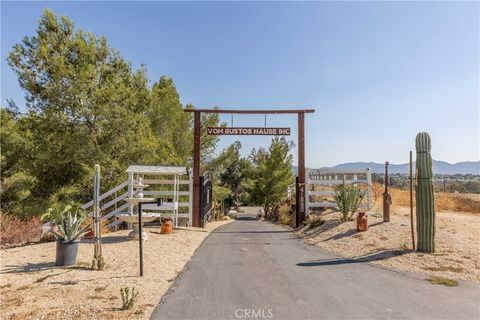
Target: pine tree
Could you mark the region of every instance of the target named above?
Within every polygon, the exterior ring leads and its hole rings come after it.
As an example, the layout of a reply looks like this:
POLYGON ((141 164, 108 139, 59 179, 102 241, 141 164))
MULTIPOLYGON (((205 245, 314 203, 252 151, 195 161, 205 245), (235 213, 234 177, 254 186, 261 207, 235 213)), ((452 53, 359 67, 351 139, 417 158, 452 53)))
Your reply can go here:
POLYGON ((293 160, 292 156, 289 152, 292 145, 284 138, 277 137, 273 139, 268 151, 261 149, 257 152, 253 154, 253 160, 255 164, 254 177, 250 183, 250 192, 252 202, 263 206, 266 218, 271 218, 276 211, 276 208, 286 196, 288 186, 294 183, 292 168, 292 164, 293 160))

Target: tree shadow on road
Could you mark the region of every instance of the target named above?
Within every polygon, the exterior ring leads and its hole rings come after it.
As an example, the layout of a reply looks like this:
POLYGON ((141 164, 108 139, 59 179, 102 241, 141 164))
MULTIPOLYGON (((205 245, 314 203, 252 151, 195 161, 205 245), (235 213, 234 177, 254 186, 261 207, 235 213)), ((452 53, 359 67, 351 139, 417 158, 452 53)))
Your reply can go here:
POLYGON ((386 250, 362 256, 355 258, 347 258, 327 259, 317 260, 305 262, 297 263, 297 266, 305 267, 324 266, 341 265, 345 264, 362 263, 381 260, 387 259, 392 257, 410 253, 414 252, 410 250, 398 249, 393 249, 391 250, 386 250))

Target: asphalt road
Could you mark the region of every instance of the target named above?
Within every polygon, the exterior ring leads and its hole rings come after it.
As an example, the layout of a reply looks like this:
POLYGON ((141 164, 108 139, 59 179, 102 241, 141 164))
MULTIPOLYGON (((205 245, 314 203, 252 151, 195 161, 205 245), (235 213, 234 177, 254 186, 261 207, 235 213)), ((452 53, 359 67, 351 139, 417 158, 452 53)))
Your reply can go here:
POLYGON ((478 284, 462 281, 459 287, 448 287, 430 284, 421 277, 404 274, 371 265, 335 257, 315 246, 309 245, 290 232, 274 224, 252 220, 238 220, 219 228, 206 239, 152 315, 153 319, 355 319, 480 319, 480 288, 478 284))

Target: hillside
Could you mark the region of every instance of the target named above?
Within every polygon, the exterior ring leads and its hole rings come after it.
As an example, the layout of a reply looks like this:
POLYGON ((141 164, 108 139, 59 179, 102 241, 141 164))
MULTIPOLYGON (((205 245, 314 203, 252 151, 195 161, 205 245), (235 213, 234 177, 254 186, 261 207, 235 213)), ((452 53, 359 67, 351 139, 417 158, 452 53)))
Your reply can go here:
MULTIPOLYGON (((433 172, 436 174, 469 174, 480 175, 480 161, 472 161, 460 162, 453 164, 443 161, 433 160, 433 172)), ((369 168, 371 168, 373 173, 384 173, 384 163, 366 162, 351 162, 349 163, 345 163, 330 167, 322 167, 321 169, 350 170, 369 168)), ((403 164, 390 164, 389 168, 389 172, 394 173, 401 173, 408 174, 409 170, 409 163, 403 164)), ((293 167, 294 172, 297 172, 297 167, 293 167)))

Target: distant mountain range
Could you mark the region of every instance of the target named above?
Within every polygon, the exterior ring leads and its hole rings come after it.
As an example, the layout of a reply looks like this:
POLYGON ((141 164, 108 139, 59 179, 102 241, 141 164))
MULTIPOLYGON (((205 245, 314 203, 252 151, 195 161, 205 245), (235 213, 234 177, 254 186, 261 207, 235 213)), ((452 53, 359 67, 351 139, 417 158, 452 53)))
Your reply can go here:
MULTIPOLYGON (((433 174, 469 174, 480 175, 480 161, 475 162, 471 161, 464 162, 460 162, 453 164, 443 161, 433 160, 433 174)), ((350 163, 345 163, 333 166, 334 167, 324 167, 320 169, 350 170, 370 168, 373 173, 384 173, 384 163, 366 162, 352 162, 350 163)), ((409 163, 403 164, 389 164, 389 173, 394 173, 409 174, 409 163)), ((294 172, 298 171, 297 167, 293 167, 294 172)), ((415 161, 414 163, 414 169, 415 167, 415 161)))

